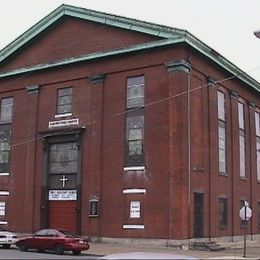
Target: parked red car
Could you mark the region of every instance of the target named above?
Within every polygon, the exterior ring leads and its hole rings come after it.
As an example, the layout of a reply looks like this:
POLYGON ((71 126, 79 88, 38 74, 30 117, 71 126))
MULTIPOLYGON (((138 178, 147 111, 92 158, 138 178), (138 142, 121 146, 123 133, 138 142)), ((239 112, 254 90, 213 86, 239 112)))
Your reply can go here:
POLYGON ((68 231, 64 230, 50 229, 42 229, 37 232, 32 236, 19 239, 15 244, 21 251, 26 251, 29 249, 37 249, 42 252, 45 250, 50 250, 55 252, 55 253, 60 255, 64 253, 64 251, 72 251, 74 255, 80 255, 81 251, 89 249, 89 244, 87 239, 85 238, 78 237, 74 235, 68 231))

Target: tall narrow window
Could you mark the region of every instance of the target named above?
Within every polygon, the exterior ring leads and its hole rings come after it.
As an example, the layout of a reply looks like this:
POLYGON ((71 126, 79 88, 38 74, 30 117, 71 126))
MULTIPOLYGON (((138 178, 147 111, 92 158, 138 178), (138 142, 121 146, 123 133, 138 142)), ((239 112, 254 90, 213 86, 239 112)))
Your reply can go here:
POLYGON ((132 77, 127 79, 126 100, 126 110, 127 108, 126 119, 126 163, 125 161, 126 166, 144 166, 144 79, 143 75, 138 77, 132 77))
POLYGON ((225 109, 225 96, 223 92, 219 91, 218 92, 218 153, 219 169, 219 173, 222 174, 226 175, 226 128, 225 109))
POLYGON ((240 178, 245 178, 246 176, 246 149, 245 132, 244 113, 244 104, 238 102, 238 110, 239 128, 239 144, 240 162, 239 160, 240 166, 240 178))
POLYGON ((72 89, 73 88, 70 87, 66 88, 58 89, 58 93, 57 108, 57 113, 60 114, 71 114, 72 112, 72 89))
POLYGON ((9 164, 10 160, 10 150, 11 128, 13 109, 13 99, 14 98, 10 97, 8 98, 4 98, 1 100, 1 104, 0 125, 0 173, 9 173, 9 168, 10 168, 9 164))
POLYGON ((226 228, 228 224, 228 211, 227 198, 219 198, 219 222, 220 228, 226 228))
POLYGON ((260 202, 257 202, 257 226, 260 227, 260 202))
POLYGON ((257 181, 260 181, 260 114, 259 112, 255 112, 255 120, 256 136, 256 157, 257 159, 256 158, 257 174, 257 181))

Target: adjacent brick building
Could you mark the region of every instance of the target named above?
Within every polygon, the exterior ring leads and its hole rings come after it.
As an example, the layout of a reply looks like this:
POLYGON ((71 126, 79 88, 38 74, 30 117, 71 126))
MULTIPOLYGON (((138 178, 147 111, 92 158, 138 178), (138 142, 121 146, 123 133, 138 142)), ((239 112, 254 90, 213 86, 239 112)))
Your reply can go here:
POLYGON ((193 238, 221 238, 233 239, 242 235, 244 231, 238 212, 246 199, 254 212, 248 226, 248 234, 256 235, 260 233, 260 84, 212 49, 186 31, 75 7, 62 5, 14 41, 0 52, 0 96, 1 100, 0 127, 0 223, 6 227, 21 232, 32 232, 43 227, 60 227, 93 237, 110 238, 162 239, 166 241, 185 240, 193 238))

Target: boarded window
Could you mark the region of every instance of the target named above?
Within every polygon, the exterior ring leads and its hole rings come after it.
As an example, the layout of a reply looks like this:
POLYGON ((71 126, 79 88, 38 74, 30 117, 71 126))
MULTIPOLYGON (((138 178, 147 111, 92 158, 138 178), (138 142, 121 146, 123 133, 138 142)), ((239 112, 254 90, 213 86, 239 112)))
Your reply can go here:
POLYGON ((246 148, 245 144, 245 140, 244 131, 241 131, 240 129, 239 143, 240 161, 240 177, 245 178, 246 176, 246 161, 245 148, 246 148))
POLYGON ((257 180, 260 181, 260 137, 257 137, 256 144, 256 152, 257 162, 256 160, 257 168, 257 180))
POLYGON ((225 111, 225 94, 220 91, 218 91, 218 97, 217 95, 218 101, 218 151, 219 169, 219 173, 221 174, 225 174, 226 176, 226 130, 225 111))
POLYGON ((219 122, 218 134, 219 136, 218 140, 219 156, 219 172, 223 174, 226 174, 226 130, 224 124, 221 122, 219 122))
POLYGON ((218 119, 224 121, 225 121, 225 96, 223 92, 219 91, 218 92, 218 119))
POLYGON ((260 113, 256 112, 255 113, 255 122, 256 138, 256 159, 257 175, 257 181, 260 181, 260 113))
POLYGON ((226 228, 228 224, 228 211, 227 198, 219 198, 219 220, 220 228, 226 228))
POLYGON ((238 110, 239 124, 239 128, 243 130, 245 129, 244 124, 244 104, 243 104, 239 102, 238 103, 238 110))
POLYGON ((256 136, 260 137, 260 113, 256 112, 255 113, 255 122, 256 136))
POLYGON ((260 202, 257 202, 257 226, 260 227, 260 202))

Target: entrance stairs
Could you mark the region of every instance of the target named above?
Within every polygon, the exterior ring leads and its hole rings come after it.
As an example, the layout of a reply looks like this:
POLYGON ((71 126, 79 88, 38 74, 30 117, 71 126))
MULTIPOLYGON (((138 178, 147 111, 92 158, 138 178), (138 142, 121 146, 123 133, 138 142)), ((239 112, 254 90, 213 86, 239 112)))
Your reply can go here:
POLYGON ((214 251, 212 252, 220 251, 224 251, 225 249, 226 248, 218 244, 214 241, 195 241, 193 242, 192 243, 192 248, 197 250, 206 251, 214 251))

